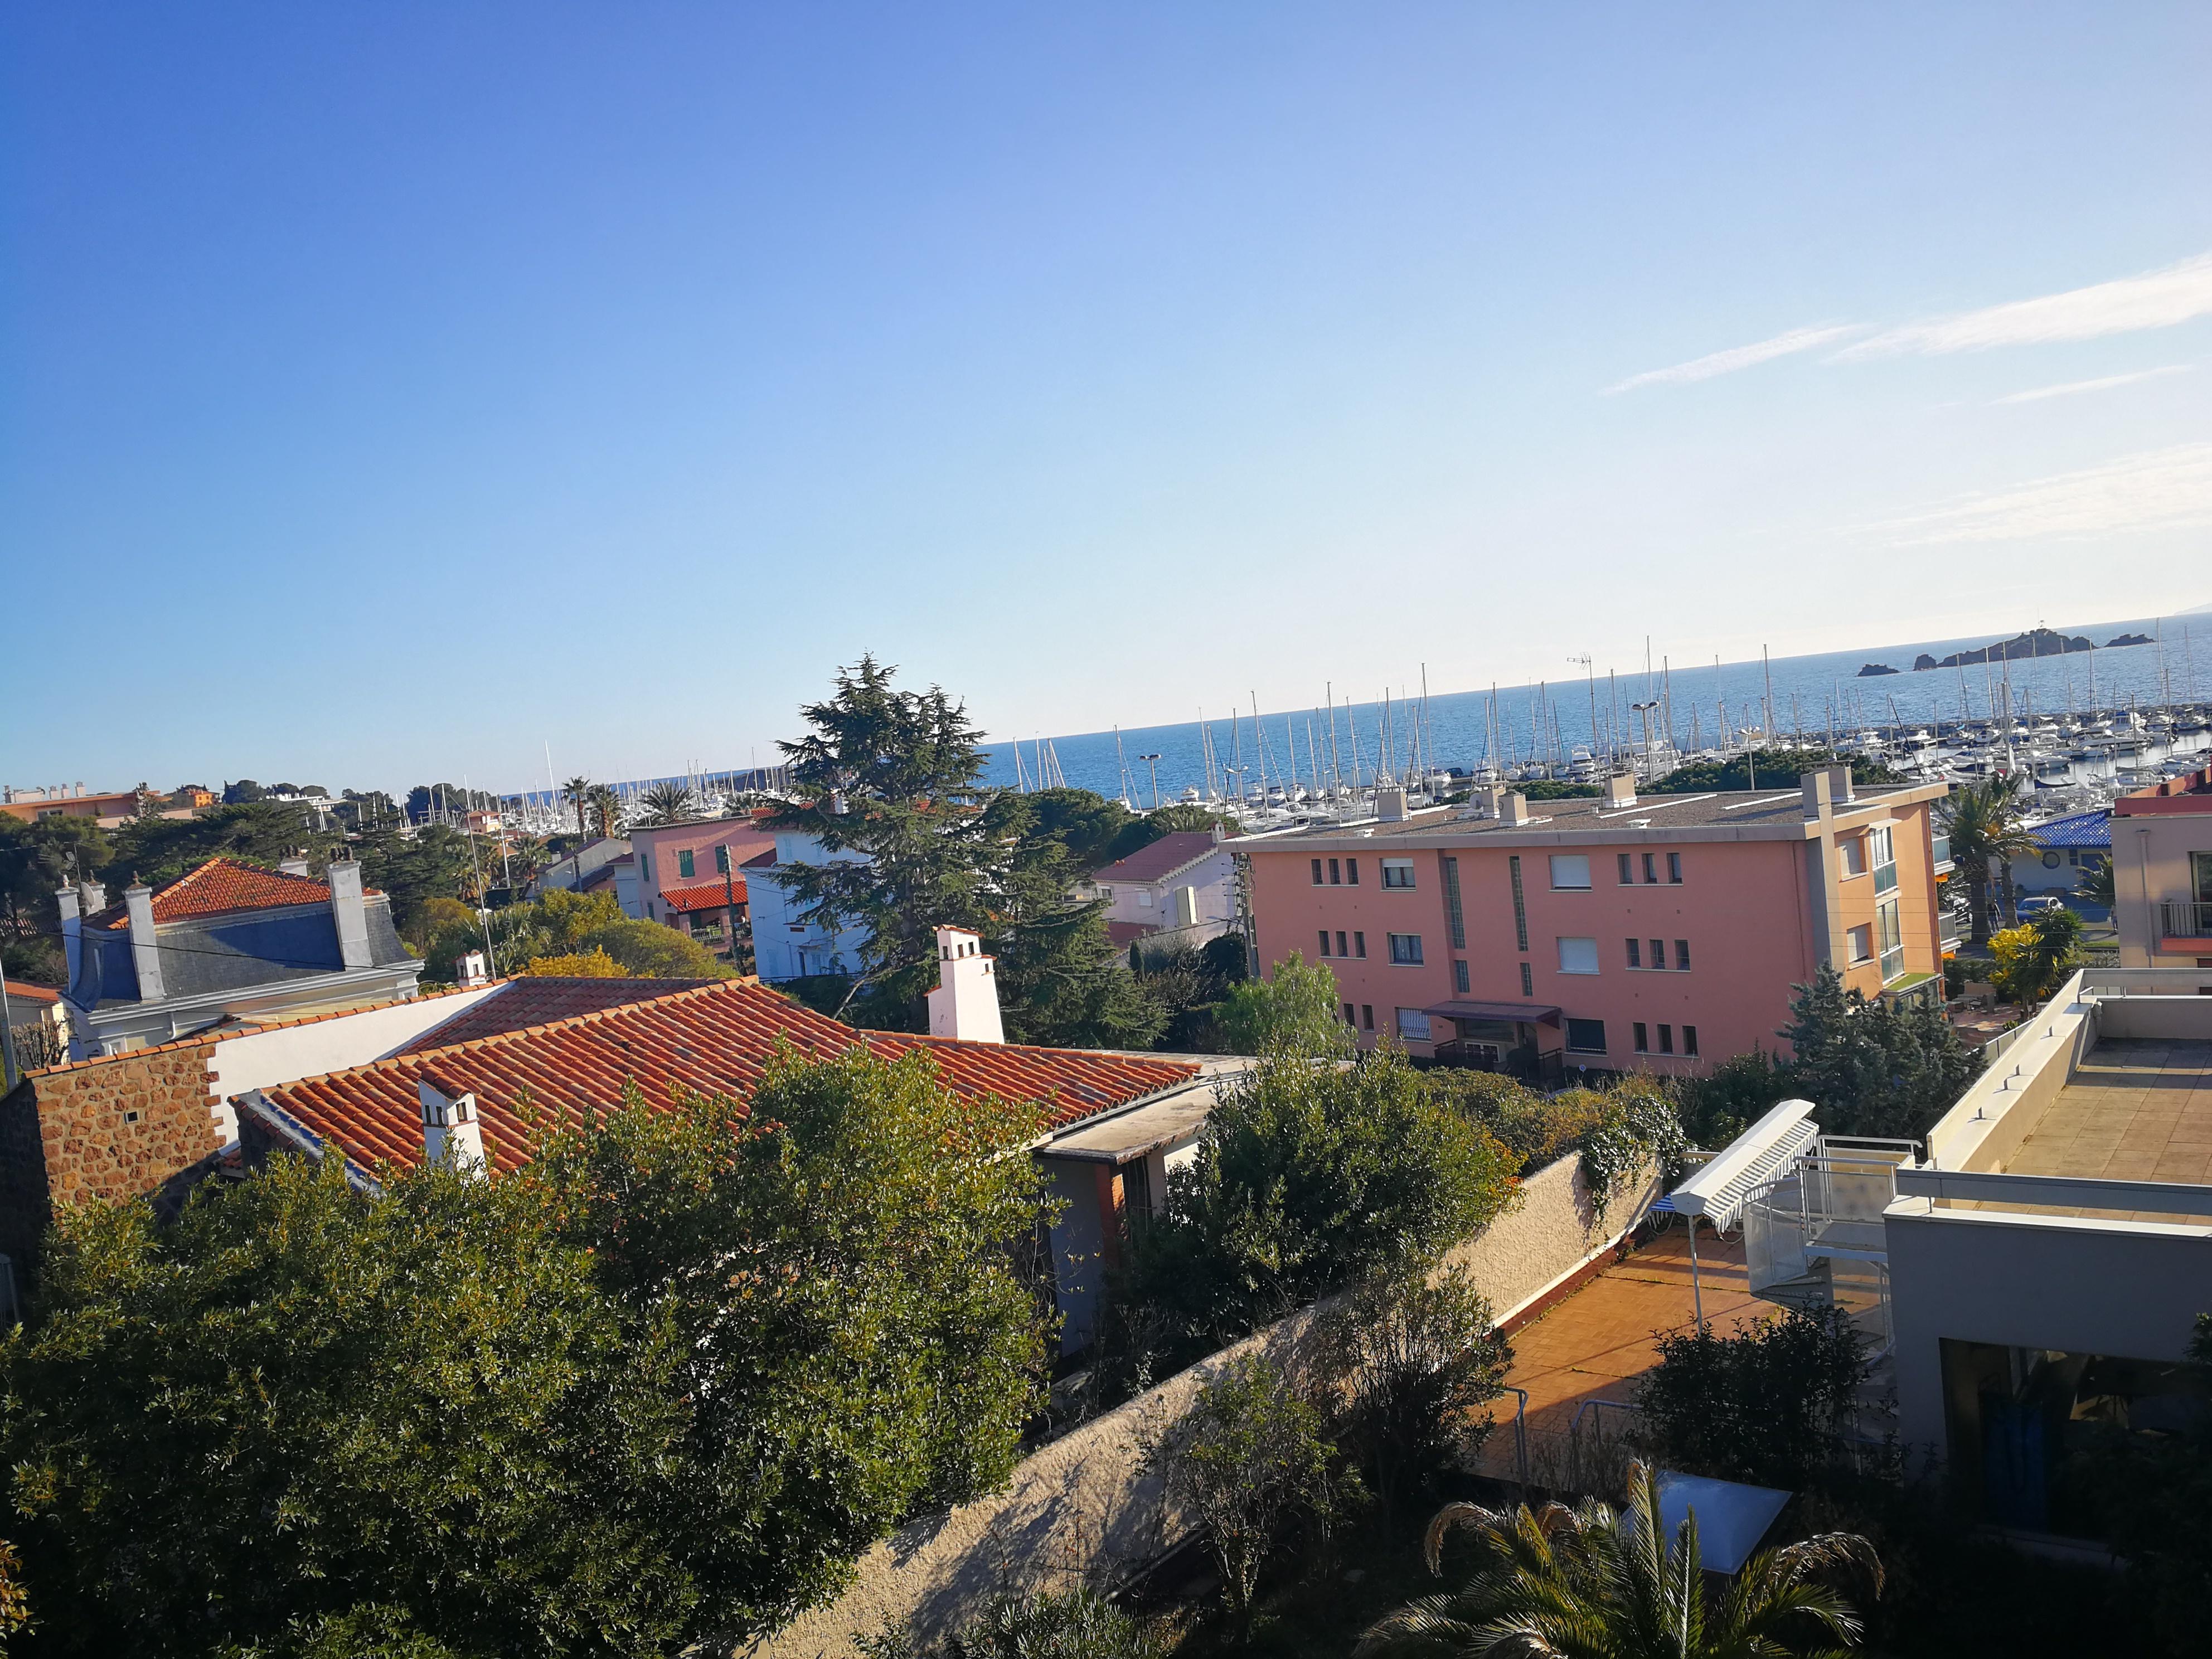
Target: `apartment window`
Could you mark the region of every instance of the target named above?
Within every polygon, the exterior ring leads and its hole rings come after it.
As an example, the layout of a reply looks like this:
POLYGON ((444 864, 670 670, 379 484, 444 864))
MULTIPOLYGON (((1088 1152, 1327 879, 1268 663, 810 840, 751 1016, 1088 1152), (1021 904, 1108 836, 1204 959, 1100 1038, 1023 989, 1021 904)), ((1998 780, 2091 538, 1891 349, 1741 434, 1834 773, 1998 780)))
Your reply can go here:
POLYGON ((1588 856, 1553 854, 1549 859, 1551 884, 1555 890, 1588 890, 1591 885, 1588 856))
POLYGON ((1678 939, 1674 941, 1675 967, 1678 971, 1688 969, 1691 964, 1688 941, 1678 939))
POLYGON ((1606 1052, 1604 1022, 1600 1019, 1570 1018, 1565 1021, 1565 1046, 1570 1052, 1602 1054, 1606 1052))
POLYGON ((1409 859, 1386 858, 1382 860, 1382 884, 1387 890, 1410 890, 1415 886, 1414 863, 1409 859))
POLYGON ((1640 1054, 1649 1053, 1648 1027, 1644 1021, 1632 1022, 1632 1045, 1634 1052, 1640 1054))
POLYGON ((1335 936, 1336 946, 1335 954, 1340 957, 1348 955, 1346 935, 1342 930, 1339 930, 1335 936))
POLYGON ((1464 959, 1455 959, 1453 963, 1454 986, 1455 994, 1462 995, 1468 994, 1471 988, 1468 964, 1464 959))
POLYGON ((1686 1057, 1696 1058, 1699 1054, 1697 1026, 1686 1024, 1682 1027, 1682 1051, 1686 1057))
POLYGON ((1869 830, 1866 836, 1869 864, 1877 868, 1894 862, 1893 832, 1891 826, 1882 826, 1869 830))
POLYGON ((1337 859, 1332 858, 1328 860, 1328 879, 1330 884, 1341 884, 1341 874, 1340 861, 1337 859))
POLYGON ((1356 959, 1365 959, 1368 954, 1363 931, 1355 930, 1352 934, 1353 955, 1356 959))
POLYGON ((1669 884, 1680 884, 1683 879, 1681 856, 1679 852, 1670 852, 1667 854, 1669 884))
POLYGON ((1595 939, 1560 937, 1557 940, 1559 969, 1562 974, 1595 975, 1600 972, 1595 939))
POLYGON ((1397 1034, 1403 1039, 1425 1042, 1431 1040, 1431 1027, 1428 1015, 1419 1010, 1401 1007, 1395 1010, 1397 1034))
POLYGON ((1880 948, 1885 952, 1898 949, 1901 946, 1901 916, 1899 902, 1893 897, 1881 902, 1877 908, 1877 927, 1880 948))
POLYGON ((1140 887, 1137 893, 1139 908, 1152 908, 1152 893, 1149 888, 1140 887))
POLYGON ((641 881, 648 881, 652 880, 649 854, 641 851, 637 855, 639 874, 641 881))
POLYGON ((1392 933, 1388 935, 1389 961, 1395 965, 1422 965, 1424 959, 1421 937, 1417 934, 1392 933))
POLYGON ((1317 856, 1310 860, 1311 868, 1311 883, 1316 885, 1323 884, 1324 878, 1322 860, 1317 856))
POLYGON ((1519 963, 1521 983, 1521 994, 1525 999, 1533 997, 1533 976, 1531 964, 1525 960, 1519 963))
POLYGON ((1359 866, 1358 858, 1354 857, 1345 860, 1346 873, 1346 884, 1359 885, 1359 866))
POLYGON ((1363 1029, 1370 1031, 1374 1030, 1375 1026, 1372 1006, 1362 1004, 1361 1008, 1361 1024, 1363 1029))
POLYGON ((1641 954, 1641 941, 1634 937, 1626 939, 1626 963, 1630 969, 1640 969, 1642 965, 1641 954))
POLYGON ((1656 854, 1646 852, 1641 854, 1644 881, 1647 884, 1656 884, 1657 880, 1656 866, 1656 854))
POLYGON ((1526 953, 1529 947, 1522 879, 1522 860, 1518 854, 1509 857, 1510 884, 1516 930, 1517 950, 1526 953))
POLYGON ((1863 875, 1867 870, 1866 848, 1863 837, 1851 836, 1839 840, 1838 846, 1843 875, 1848 878, 1863 875))
POLYGON ((1319 930, 1320 954, 1323 958, 1329 957, 1333 954, 1330 948, 1330 934, 1328 930, 1319 930))
POLYGON ((696 864, 694 850, 686 848, 679 850, 678 856, 678 872, 681 877, 690 878, 696 875, 696 864))
POLYGON ((1658 1053, 1670 1056, 1674 1053, 1673 1025, 1667 1023, 1662 1023, 1657 1025, 1658 1042, 1658 1053))
POLYGON ((1455 950, 1466 949, 1464 921, 1456 856, 1443 855, 1440 860, 1443 882, 1446 900, 1448 927, 1451 947, 1455 950))
POLYGON ((1850 960, 1854 965, 1872 960, 1874 955, 1873 928, 1869 924, 1851 927, 1848 932, 1850 960))
POLYGON ((1654 939, 1650 940, 1650 965, 1656 969, 1664 969, 1667 966, 1663 939, 1654 939))
POLYGON ((1618 878, 1620 884, 1632 884, 1633 881, 1632 854, 1623 852, 1617 855, 1618 878))
POLYGON ((1356 1029, 1358 1024, 1356 1009, 1351 1002, 1342 1004, 1344 1018, 1347 1024, 1356 1029))

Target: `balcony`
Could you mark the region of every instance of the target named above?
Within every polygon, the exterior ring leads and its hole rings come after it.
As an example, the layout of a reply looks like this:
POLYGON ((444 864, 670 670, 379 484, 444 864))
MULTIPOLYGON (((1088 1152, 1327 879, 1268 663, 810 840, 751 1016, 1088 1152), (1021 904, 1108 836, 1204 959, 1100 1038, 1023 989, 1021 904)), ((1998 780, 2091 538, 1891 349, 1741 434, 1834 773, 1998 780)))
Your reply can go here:
POLYGON ((2162 901, 2160 906, 2161 934, 2166 939, 2212 940, 2212 902, 2197 901, 2162 901))
POLYGON ((1902 945, 1882 951, 1880 960, 1882 981, 1886 988, 1901 977, 1905 971, 1905 954, 1902 945))
POLYGON ((1895 890, 1899 884, 1897 864, 1893 862, 1877 867, 1874 872, 1874 889, 1878 896, 1895 890))
POLYGON ((1937 836, 1932 838, 1932 856, 1935 871, 1939 876, 1950 872, 1954 867, 1951 856, 1948 836, 1937 836))

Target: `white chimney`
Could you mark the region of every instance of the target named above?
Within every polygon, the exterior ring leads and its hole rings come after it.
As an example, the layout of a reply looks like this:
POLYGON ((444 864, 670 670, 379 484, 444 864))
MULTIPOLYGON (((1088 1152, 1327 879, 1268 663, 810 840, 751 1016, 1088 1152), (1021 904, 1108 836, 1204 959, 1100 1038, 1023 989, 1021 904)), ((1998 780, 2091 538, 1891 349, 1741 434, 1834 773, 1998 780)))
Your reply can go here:
POLYGON ((1403 821, 1407 811, 1407 797, 1404 788, 1393 787, 1376 790, 1376 799, 1377 820, 1388 823, 1403 821))
POLYGON ((939 966, 939 985, 927 994, 932 1036, 981 1042, 1003 1043, 1005 1040, 994 975, 994 958, 981 952, 980 935, 963 929, 941 927, 935 930, 939 966))
POLYGON ((79 892, 74 888, 63 888, 56 893, 66 960, 68 986, 73 989, 78 981, 82 948, 82 927, 79 892))
POLYGON ((1605 797, 1607 806, 1613 808, 1632 806, 1637 805, 1636 781, 1632 773, 1613 775, 1607 779, 1605 797))
POLYGON ((476 1098, 472 1092, 448 1097, 428 1080, 418 1080, 426 1160, 432 1162, 447 1159, 459 1168, 482 1178, 487 1165, 476 1098))
POLYGON ((1503 816, 1505 822, 1514 824, 1526 824, 1529 819, 1528 805, 1526 796, 1521 792, 1516 791, 1506 794, 1503 816))
POLYGON ((139 1000, 143 1004, 164 1000, 165 991, 156 940, 155 925, 151 906, 151 890, 142 884, 133 884, 125 894, 134 967, 137 981, 139 1000))
POLYGON ((489 983, 490 978, 484 953, 471 950, 460 956, 456 963, 456 975, 459 986, 465 988, 478 988, 489 983))
POLYGON ((281 860, 278 868, 283 874, 307 878, 310 873, 308 860, 303 857, 295 857, 281 860))
POLYGON ((359 863, 350 859, 331 862, 327 868, 332 915, 343 963, 348 969, 368 968, 374 963, 368 934, 362 871, 359 863))

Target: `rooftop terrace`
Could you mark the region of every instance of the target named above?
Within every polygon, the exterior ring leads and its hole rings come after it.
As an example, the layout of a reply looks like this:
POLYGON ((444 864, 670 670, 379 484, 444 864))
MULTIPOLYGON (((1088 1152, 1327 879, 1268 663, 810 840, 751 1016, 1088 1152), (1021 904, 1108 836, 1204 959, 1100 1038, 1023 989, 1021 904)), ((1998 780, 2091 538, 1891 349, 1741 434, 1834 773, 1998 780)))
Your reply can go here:
POLYGON ((2019 1147, 2002 1165, 2007 1174, 2212 1184, 2212 1040, 2123 1038, 2101 1040, 2080 1061, 2019 1147))
MULTIPOLYGON (((1271 842, 1351 837, 1398 840, 1509 836, 1534 832, 1620 833, 1624 830, 1666 830, 1729 832, 1749 830, 1801 833, 1807 820, 1803 793, 1794 777, 1775 789, 1671 794, 1644 793, 1632 804, 1613 805, 1602 798, 1586 797, 1529 800, 1525 822, 1477 816, 1472 806, 1419 809, 1401 820, 1317 824, 1269 836, 1271 842)), ((1837 816, 1932 799, 1945 793, 1940 785, 1860 786, 1851 799, 1835 802, 1837 816)))

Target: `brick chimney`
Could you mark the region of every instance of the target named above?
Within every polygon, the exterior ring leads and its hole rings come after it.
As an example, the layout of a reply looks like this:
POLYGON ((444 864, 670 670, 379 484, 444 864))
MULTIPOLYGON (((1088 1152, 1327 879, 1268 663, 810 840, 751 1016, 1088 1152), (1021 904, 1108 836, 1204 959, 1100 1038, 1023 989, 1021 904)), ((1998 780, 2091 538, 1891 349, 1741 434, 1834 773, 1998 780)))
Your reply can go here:
POLYGON ((486 1171, 486 1160, 476 1096, 466 1092, 450 1097, 425 1078, 417 1081, 426 1158, 430 1163, 447 1159, 458 1167, 481 1178, 486 1171))
POLYGON ((125 896, 134 968, 137 980, 138 1000, 143 1003, 159 1002, 166 998, 151 902, 151 890, 141 883, 125 889, 125 896))
POLYGON ((935 932, 939 965, 939 985, 927 994, 932 1036, 991 1043, 1003 1043, 1005 1039, 994 974, 994 958, 981 952, 980 935, 963 929, 939 927, 935 932))
POLYGON ((331 862, 327 870, 332 915, 343 963, 348 969, 370 967, 373 962, 367 927, 362 871, 359 863, 351 860, 331 862))

